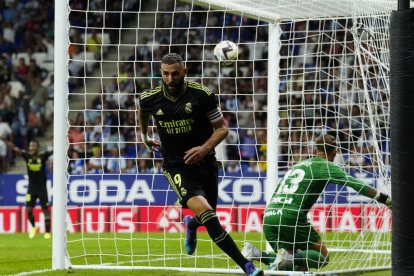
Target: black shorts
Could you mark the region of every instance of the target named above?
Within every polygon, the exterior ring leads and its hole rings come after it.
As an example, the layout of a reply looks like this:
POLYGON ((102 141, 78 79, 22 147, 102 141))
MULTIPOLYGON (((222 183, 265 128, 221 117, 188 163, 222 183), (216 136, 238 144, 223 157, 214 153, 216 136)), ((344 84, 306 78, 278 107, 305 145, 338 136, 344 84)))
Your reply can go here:
POLYGON ((187 201, 192 197, 200 195, 206 198, 211 207, 215 210, 217 205, 218 193, 218 165, 215 158, 209 158, 197 165, 188 165, 170 166, 164 169, 164 174, 171 186, 177 195, 180 203, 185 208, 187 208, 187 201))
POLYGON ((34 208, 36 204, 37 199, 39 199, 42 209, 44 209, 48 208, 49 204, 48 197, 48 193, 46 187, 42 188, 29 189, 26 195, 26 207, 30 207, 34 208))

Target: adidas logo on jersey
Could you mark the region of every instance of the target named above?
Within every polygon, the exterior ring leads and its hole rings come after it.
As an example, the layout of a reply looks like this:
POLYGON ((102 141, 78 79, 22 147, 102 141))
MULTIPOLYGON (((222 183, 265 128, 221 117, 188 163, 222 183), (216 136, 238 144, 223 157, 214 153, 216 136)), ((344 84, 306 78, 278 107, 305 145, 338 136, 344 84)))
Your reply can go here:
POLYGON ((156 112, 156 115, 164 115, 163 111, 160 109, 156 112))

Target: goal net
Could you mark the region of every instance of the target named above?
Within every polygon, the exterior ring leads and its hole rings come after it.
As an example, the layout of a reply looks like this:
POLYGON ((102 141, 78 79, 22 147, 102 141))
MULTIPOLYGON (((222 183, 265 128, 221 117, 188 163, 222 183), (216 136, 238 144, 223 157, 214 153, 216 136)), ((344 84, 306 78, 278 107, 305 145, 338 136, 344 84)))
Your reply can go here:
MULTIPOLYGON (((243 273, 232 260, 214 245, 203 227, 199 228, 197 251, 192 256, 186 255, 183 244, 185 233, 182 218, 192 212, 176 204, 177 197, 162 174, 162 155, 148 151, 142 142, 137 117, 137 93, 160 85, 160 59, 165 53, 174 52, 181 54, 188 69, 187 80, 201 82, 217 94, 222 112, 230 130, 228 138, 215 149, 220 162, 219 193, 217 213, 222 224, 240 248, 246 240, 263 250, 269 250, 262 232, 262 213, 279 180, 291 165, 312 156, 314 148, 313 139, 323 133, 335 135, 340 150, 335 161, 349 173, 383 192, 390 194, 389 61, 388 38, 390 11, 396 8, 397 1, 376 0, 312 1, 214 0, 206 1, 140 0, 91 1, 68 1, 69 43, 67 119, 68 123, 67 135, 66 200, 65 237, 66 265, 75 268, 169 270, 243 273), (229 65, 220 64, 213 56, 214 45, 223 40, 232 40, 239 48, 238 60, 229 65)), ((343 186, 329 184, 309 213, 309 218, 330 250, 330 265, 312 272, 327 274, 391 268, 391 211, 343 186)), ((152 126, 151 131, 157 137, 156 129, 152 126)), ((267 271, 271 275, 281 272, 267 271)))

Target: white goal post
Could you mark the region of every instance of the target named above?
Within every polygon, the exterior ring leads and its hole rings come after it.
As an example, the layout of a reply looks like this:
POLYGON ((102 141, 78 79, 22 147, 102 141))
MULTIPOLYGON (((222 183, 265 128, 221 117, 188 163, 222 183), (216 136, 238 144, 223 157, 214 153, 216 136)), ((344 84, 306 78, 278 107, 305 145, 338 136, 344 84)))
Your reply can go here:
MULTIPOLYGON (((171 52, 179 52, 189 70, 187 79, 203 83, 216 94, 230 131, 229 138, 215 149, 220 163, 219 205, 217 212, 223 225, 240 247, 247 240, 263 250, 269 250, 261 228, 261 215, 278 181, 290 166, 311 156, 314 148, 313 140, 318 134, 329 133, 337 137, 339 152, 335 162, 352 175, 386 193, 391 194, 389 99, 389 19, 391 11, 397 8, 398 0, 283 0, 275 1, 253 0, 158 0, 88 1, 72 3, 68 1, 55 1, 55 60, 53 213, 53 269, 115 269, 174 270, 192 272, 243 273, 229 258, 218 249, 204 232, 200 231, 197 252, 192 256, 187 256, 183 247, 184 232, 182 218, 191 212, 176 205, 176 197, 162 174, 160 154, 148 153, 142 143, 136 115, 137 103, 136 94, 160 84, 159 66, 162 55, 171 52), (231 66, 220 64, 214 58, 213 47, 222 40, 231 40, 239 46, 239 58, 231 66)), ((353 273, 363 271, 391 269, 391 211, 343 186, 328 185, 309 215, 309 219, 318 231, 330 250, 330 265, 312 273, 319 274, 353 273)), ((265 271, 273 276, 282 272, 265 271)))

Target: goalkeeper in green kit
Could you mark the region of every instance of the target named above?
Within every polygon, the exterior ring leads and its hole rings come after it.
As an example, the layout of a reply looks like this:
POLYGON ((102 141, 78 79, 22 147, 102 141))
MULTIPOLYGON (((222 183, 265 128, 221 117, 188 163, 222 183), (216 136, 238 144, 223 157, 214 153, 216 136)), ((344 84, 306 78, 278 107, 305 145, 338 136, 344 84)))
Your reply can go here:
POLYGON ((333 163, 336 153, 336 139, 330 135, 322 135, 315 139, 316 156, 298 163, 289 170, 278 185, 263 215, 263 230, 267 241, 277 254, 271 254, 260 250, 249 243, 245 243, 242 253, 249 261, 258 260, 270 266, 270 270, 307 271, 311 268, 320 268, 328 264, 329 260, 328 251, 320 236, 311 225, 307 218, 307 214, 329 182, 350 187, 360 194, 376 200, 391 208, 391 198, 372 187, 366 185, 361 181, 349 175, 333 163))

